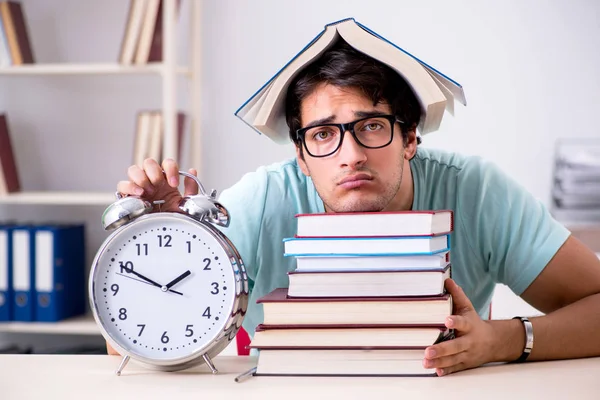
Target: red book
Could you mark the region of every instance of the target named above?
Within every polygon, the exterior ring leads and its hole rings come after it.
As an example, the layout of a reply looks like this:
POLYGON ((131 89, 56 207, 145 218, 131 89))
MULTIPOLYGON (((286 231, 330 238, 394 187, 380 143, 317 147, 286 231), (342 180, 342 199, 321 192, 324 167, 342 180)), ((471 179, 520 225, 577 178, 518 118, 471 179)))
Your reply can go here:
POLYGON ((20 184, 17 172, 17 169, 9 132, 7 118, 4 114, 0 114, 0 195, 4 195, 8 193, 20 191, 20 184))
POLYGON ((362 237, 409 236, 427 236, 448 234, 453 231, 453 210, 432 210, 430 211, 366 212, 346 213, 331 213, 299 214, 295 216, 298 223, 296 237, 362 237))

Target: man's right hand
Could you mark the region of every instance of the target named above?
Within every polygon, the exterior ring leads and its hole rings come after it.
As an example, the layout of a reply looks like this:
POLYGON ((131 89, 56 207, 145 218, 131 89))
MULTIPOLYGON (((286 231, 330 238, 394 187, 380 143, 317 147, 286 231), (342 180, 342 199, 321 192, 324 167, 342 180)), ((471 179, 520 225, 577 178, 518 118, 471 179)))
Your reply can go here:
MULTIPOLYGON (((159 208, 163 211, 180 212, 178 206, 182 196, 178 189, 179 183, 179 165, 172 159, 165 159, 161 166, 154 160, 149 158, 143 161, 143 169, 134 164, 128 168, 128 181, 122 181, 117 184, 117 191, 122 194, 138 196, 147 201, 163 200, 166 202, 159 208)), ((196 183, 190 178, 186 177, 184 180, 184 196, 193 195, 198 193, 198 188, 196 183)), ((190 169, 189 173, 197 175, 196 169, 190 169)))

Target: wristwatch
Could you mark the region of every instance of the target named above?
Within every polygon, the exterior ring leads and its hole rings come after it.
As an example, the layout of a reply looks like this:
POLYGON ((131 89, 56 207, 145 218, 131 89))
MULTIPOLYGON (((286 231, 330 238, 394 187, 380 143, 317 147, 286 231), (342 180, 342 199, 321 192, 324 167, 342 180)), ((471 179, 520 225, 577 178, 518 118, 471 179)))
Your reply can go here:
POLYGON ((521 317, 517 316, 512 319, 520 319, 522 322, 525 329, 525 346, 523 352, 519 358, 512 363, 520 363, 525 361, 528 357, 533 347, 534 340, 532 323, 525 317, 521 317))

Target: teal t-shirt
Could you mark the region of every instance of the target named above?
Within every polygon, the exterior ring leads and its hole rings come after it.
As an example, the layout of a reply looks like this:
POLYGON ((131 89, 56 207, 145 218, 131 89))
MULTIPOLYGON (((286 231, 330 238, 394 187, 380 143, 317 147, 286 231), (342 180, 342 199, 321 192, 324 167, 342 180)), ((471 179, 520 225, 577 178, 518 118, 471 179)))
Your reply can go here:
MULTIPOLYGON (((546 208, 523 188, 492 164, 477 157, 469 157, 437 150, 419 147, 417 153, 410 162, 414 185, 413 210, 430 210, 449 209, 454 211, 454 230, 451 236, 451 261, 453 278, 463 289, 482 318, 487 318, 489 306, 496 283, 504 283, 519 295, 529 286, 551 259, 569 235, 569 231, 553 219, 546 208)), ((256 300, 276 288, 289 286, 287 272, 295 270, 295 258, 284 256, 283 238, 294 237, 296 230, 295 214, 324 212, 324 206, 311 179, 303 174, 294 158, 284 162, 264 167, 246 175, 236 184, 222 193, 220 200, 231 214, 231 224, 222 230, 232 241, 240 253, 248 272, 250 293, 249 306, 243 325, 247 332, 252 336, 257 325, 263 321, 263 310, 256 300)))

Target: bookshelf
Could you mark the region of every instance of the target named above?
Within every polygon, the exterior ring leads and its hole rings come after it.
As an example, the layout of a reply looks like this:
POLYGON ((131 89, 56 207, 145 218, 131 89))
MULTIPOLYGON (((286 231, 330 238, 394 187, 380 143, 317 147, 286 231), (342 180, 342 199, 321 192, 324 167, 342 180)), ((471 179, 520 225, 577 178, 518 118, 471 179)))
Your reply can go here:
MULTIPOLYGON (((201 2, 193 0, 182 1, 177 11, 179 0, 163 0, 162 25, 162 62, 143 64, 124 65, 117 62, 83 63, 41 63, 20 65, 0 68, 0 81, 11 79, 28 79, 28 77, 44 77, 49 80, 54 77, 67 76, 79 76, 83 78, 100 75, 120 77, 153 76, 160 80, 161 89, 156 95, 160 96, 164 127, 163 146, 163 156, 181 161, 187 155, 187 164, 194 167, 201 175, 201 166, 200 157, 201 143, 199 128, 200 114, 200 67, 201 57, 200 36, 201 2), (190 87, 189 104, 186 108, 187 122, 186 132, 189 136, 186 141, 189 154, 178 154, 177 113, 182 109, 178 104, 178 90, 181 86, 180 77, 190 87), (189 19, 189 28, 187 65, 178 64, 177 40, 182 40, 177 34, 177 21, 185 13, 189 19)), ((0 209, 4 206, 32 207, 43 206, 75 206, 86 207, 107 206, 116 200, 114 192, 65 191, 24 191, 0 196, 0 209)), ((14 322, 0 323, 0 334, 11 333, 23 333, 45 335, 70 335, 99 336, 100 332, 92 316, 89 314, 54 323, 14 322)), ((119 47, 117 47, 114 54, 117 59, 119 47)), ((131 131, 131 141, 135 132, 131 131)))
POLYGON ((102 205, 107 206, 116 200, 115 194, 107 192, 83 192, 51 191, 25 191, 21 192, 11 193, 5 196, 0 196, 0 204, 47 205, 102 205))
POLYGON ((27 333, 50 334, 83 335, 100 335, 99 329, 91 315, 85 315, 78 317, 71 318, 63 321, 50 323, 30 322, 12 322, 0 323, 0 332, 9 333, 27 333))
MULTIPOLYGON (((69 64, 28 64, 10 67, 0 67, 0 75, 20 76, 27 75, 87 75, 136 74, 151 74, 162 75, 171 73, 163 63, 152 63, 145 65, 125 65, 114 63, 71 63, 69 64)), ((182 76, 191 77, 191 69, 183 67, 175 67, 175 73, 182 76)))

